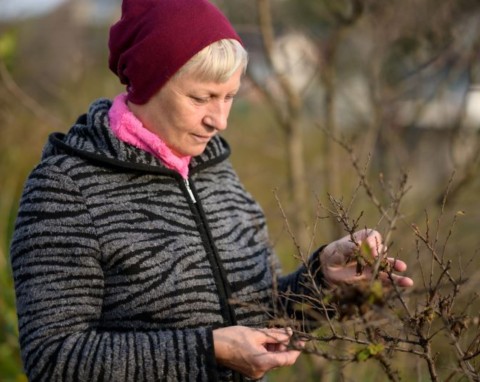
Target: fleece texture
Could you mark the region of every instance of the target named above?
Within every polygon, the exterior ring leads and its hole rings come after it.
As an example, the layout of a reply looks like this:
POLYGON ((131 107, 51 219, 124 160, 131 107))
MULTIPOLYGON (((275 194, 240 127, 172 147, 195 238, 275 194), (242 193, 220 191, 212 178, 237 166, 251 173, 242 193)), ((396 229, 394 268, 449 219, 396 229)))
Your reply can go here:
POLYGON ((186 180, 188 177, 188 173, 191 156, 177 156, 172 151, 160 137, 146 129, 142 123, 131 111, 127 105, 127 94, 123 93, 115 97, 112 106, 109 111, 109 116, 110 126, 116 137, 125 142, 150 153, 163 161, 166 167, 176 171, 186 180))

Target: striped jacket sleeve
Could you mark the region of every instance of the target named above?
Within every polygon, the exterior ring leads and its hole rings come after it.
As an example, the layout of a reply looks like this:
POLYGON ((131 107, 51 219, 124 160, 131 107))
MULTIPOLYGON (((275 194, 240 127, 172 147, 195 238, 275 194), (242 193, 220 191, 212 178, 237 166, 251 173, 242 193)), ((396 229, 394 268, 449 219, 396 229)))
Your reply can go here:
POLYGON ((304 265, 302 265, 294 272, 278 278, 278 287, 281 309, 285 315, 295 319, 301 330, 308 332, 319 327, 322 323, 318 318, 327 315, 332 318, 335 312, 332 306, 320 304, 322 300, 322 295, 329 287, 324 278, 320 262, 320 253, 325 248, 325 244, 312 253, 304 265))
POLYGON ((79 189, 72 180, 52 164, 42 164, 32 173, 24 190, 11 247, 11 259, 16 291, 21 350, 25 369, 30 381, 62 382, 125 381, 139 381, 184 380, 209 381, 216 380, 211 328, 202 328, 179 330, 131 330, 114 331, 102 330, 99 324, 102 308, 102 297, 104 283, 99 246, 94 226, 79 189))

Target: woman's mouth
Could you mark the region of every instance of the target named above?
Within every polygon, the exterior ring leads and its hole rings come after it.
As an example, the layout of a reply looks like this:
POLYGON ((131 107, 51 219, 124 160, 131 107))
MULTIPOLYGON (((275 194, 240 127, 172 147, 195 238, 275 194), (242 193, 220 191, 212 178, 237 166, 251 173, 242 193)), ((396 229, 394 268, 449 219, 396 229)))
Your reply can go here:
POLYGON ((204 143, 208 143, 211 139, 214 136, 210 135, 206 135, 192 134, 193 138, 199 142, 204 143))

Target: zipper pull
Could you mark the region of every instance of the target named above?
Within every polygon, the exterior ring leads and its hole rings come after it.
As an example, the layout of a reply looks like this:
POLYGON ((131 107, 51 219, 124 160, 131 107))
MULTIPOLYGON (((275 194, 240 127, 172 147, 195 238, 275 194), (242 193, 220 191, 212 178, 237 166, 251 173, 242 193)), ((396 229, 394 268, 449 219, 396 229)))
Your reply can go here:
POLYGON ((192 202, 195 203, 196 203, 196 200, 194 195, 190 187, 190 184, 188 179, 184 179, 185 185, 192 202))

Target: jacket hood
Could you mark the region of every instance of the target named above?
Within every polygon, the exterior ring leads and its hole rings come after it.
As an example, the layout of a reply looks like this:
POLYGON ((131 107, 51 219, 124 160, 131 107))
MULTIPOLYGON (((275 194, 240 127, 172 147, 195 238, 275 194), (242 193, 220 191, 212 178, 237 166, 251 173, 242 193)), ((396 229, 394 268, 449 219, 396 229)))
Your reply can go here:
MULTIPOLYGON (((67 134, 57 132, 50 135, 47 143, 43 150, 42 159, 57 155, 66 154, 80 157, 87 160, 125 169, 167 174, 181 176, 176 172, 169 169, 163 164, 161 160, 149 153, 133 146, 118 139, 110 129, 108 112, 112 104, 112 100, 100 99, 92 103, 87 113, 80 116, 67 134)), ((230 154, 230 148, 227 142, 219 136, 214 136, 202 154, 191 159, 190 164, 190 175, 204 168, 220 162, 228 158, 230 154)))

